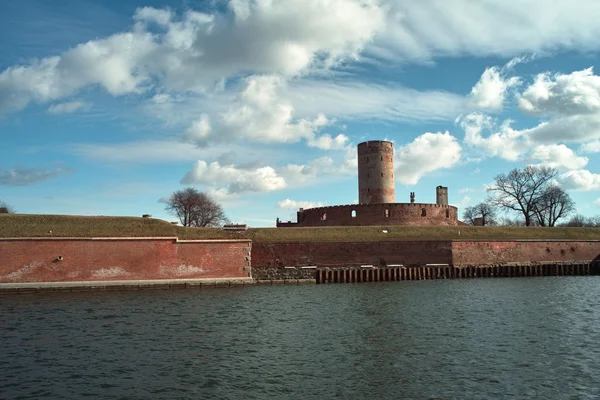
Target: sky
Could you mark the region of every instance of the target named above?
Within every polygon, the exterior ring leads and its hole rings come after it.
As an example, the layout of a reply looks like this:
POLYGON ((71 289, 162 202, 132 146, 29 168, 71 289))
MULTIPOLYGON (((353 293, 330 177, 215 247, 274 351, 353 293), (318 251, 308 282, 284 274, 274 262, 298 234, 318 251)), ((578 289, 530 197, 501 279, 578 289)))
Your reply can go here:
POLYGON ((174 222, 176 218, 166 213, 164 200, 173 192, 191 186, 208 193, 222 205, 230 221, 256 226, 274 226, 276 218, 294 221, 297 208, 358 203, 356 144, 368 140, 389 140, 395 144, 396 202, 409 202, 409 192, 416 192, 416 202, 435 203, 435 186, 449 186, 449 202, 460 210, 485 200, 496 175, 529 165, 548 165, 558 169, 557 183, 571 194, 579 213, 589 216, 600 214, 600 78, 595 69, 600 59, 600 1, 591 0, 525 0, 257 0, 203 1, 181 0, 1 0, 0 5, 0 198, 20 213, 52 214, 152 216, 174 222))

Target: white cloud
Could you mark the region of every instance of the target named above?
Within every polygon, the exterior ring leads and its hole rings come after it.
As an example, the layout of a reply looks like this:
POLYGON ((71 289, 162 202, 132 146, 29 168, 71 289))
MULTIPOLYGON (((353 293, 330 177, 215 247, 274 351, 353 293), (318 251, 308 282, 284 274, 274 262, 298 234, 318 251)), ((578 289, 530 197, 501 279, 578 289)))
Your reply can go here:
POLYGON ((48 109, 48 112, 52 114, 59 114, 72 113, 78 110, 86 110, 90 108, 91 104, 85 102, 79 101, 73 101, 71 102, 67 102, 55 104, 51 105, 48 109))
POLYGON ((278 175, 276 171, 270 166, 263 167, 250 170, 241 169, 234 166, 222 166, 217 162, 213 162, 208 165, 205 161, 199 160, 192 169, 181 180, 182 184, 206 185, 215 188, 222 188, 225 184, 227 193, 232 194, 251 192, 268 192, 282 189, 286 187, 286 182, 284 178, 278 175))
POLYGON ((189 10, 179 17, 170 11, 146 7, 138 9, 134 16, 135 24, 133 30, 81 44, 58 56, 48 57, 30 64, 10 67, 0 73, 0 113, 19 110, 32 101, 45 102, 72 95, 87 86, 98 85, 113 95, 144 91, 156 84, 169 90, 192 91, 203 91, 229 77, 251 72, 295 75, 312 66, 330 66, 344 60, 357 58, 362 49, 384 25, 383 9, 376 4, 357 0, 337 1, 301 0, 284 0, 275 2, 235 0, 229 3, 233 17, 222 14, 206 14, 189 10))
POLYGON ((206 114, 201 114, 200 118, 192 123, 185 133, 183 137, 184 140, 189 143, 193 143, 201 147, 205 147, 208 143, 212 130, 209 118, 206 114))
POLYGON ((550 8, 546 0, 532 0, 525 2, 518 0, 488 1, 453 0, 430 0, 426 1, 386 1, 387 26, 385 32, 376 36, 375 43, 367 50, 381 57, 404 60, 426 61, 445 56, 492 56, 512 57, 528 53, 543 53, 564 50, 597 50, 600 44, 600 27, 595 19, 600 13, 600 4, 595 0, 578 0, 575 8, 571 0, 555 0, 550 8))
POLYGON ((315 159, 306 164, 288 164, 278 169, 279 174, 284 177, 287 182, 293 185, 299 185, 313 183, 318 177, 337 173, 334 161, 331 157, 321 157, 316 159, 315 159))
POLYGON ((277 208, 285 209, 295 211, 301 208, 306 209, 314 208, 319 207, 323 207, 325 203, 319 202, 301 201, 297 201, 289 199, 285 199, 277 203, 277 208))
POLYGON ((550 144, 562 141, 569 142, 581 142, 585 143, 600 138, 600 112, 599 114, 581 115, 575 115, 557 118, 542 122, 533 128, 522 130, 521 133, 528 136, 535 143, 550 144))
POLYGON ((296 142, 302 139, 311 140, 319 129, 332 123, 322 113, 312 120, 306 119, 294 119, 294 107, 287 102, 279 99, 279 88, 287 84, 280 76, 251 76, 246 81, 246 86, 239 96, 239 103, 221 116, 221 130, 218 137, 245 137, 253 140, 267 142, 296 142))
POLYGON ((598 207, 600 207, 600 198, 599 198, 595 200, 594 204, 598 207))
POLYGON ((480 79, 472 89, 470 96, 470 101, 471 105, 481 109, 488 109, 498 111, 502 109, 508 89, 517 85, 521 81, 516 77, 511 77, 506 79, 501 76, 499 68, 495 67, 486 68, 480 79))
POLYGON ((504 71, 509 71, 514 69, 516 65, 533 61, 537 56, 534 52, 533 54, 515 57, 508 62, 507 62, 503 68, 504 71))
POLYGON ((569 74, 556 74, 552 77, 549 72, 538 74, 533 84, 528 87, 519 98, 519 105, 522 111, 535 115, 555 114, 560 115, 577 115, 598 113, 600 109, 600 76, 594 75, 592 67, 583 70, 573 72, 569 74))
POLYGON ((489 156, 497 156, 510 161, 515 161, 528 150, 524 142, 526 139, 524 133, 520 131, 512 129, 510 125, 512 121, 506 119, 496 132, 496 127, 491 117, 478 113, 473 113, 464 117, 460 117, 457 121, 465 132, 464 142, 469 146, 480 149, 489 156), (482 136, 484 131, 492 132, 486 137, 482 136))
POLYGON ((324 150, 337 150, 346 148, 349 139, 346 135, 340 134, 334 137, 328 134, 325 134, 308 141, 308 146, 318 148, 324 150))
POLYGON ((559 183, 566 189, 578 190, 583 191, 593 191, 600 190, 600 174, 591 173, 590 171, 586 170, 578 170, 574 171, 569 171, 559 176, 558 179, 559 183))
POLYGON ((569 148, 563 144, 555 144, 553 145, 540 145, 533 149, 529 155, 529 159, 541 161, 545 165, 553 168, 571 170, 578 170, 586 166, 589 161, 587 157, 582 157, 578 156, 569 148))
POLYGON ((281 92, 287 84, 286 80, 281 76, 273 75, 256 75, 244 79, 244 85, 233 104, 227 111, 218 114, 216 123, 212 124, 207 116, 203 115, 189 127, 183 139, 204 147, 210 142, 222 142, 234 139, 247 139, 260 142, 279 142, 288 143, 297 142, 304 139, 314 144, 327 144, 323 141, 315 142, 315 134, 323 127, 329 125, 333 122, 321 114, 312 119, 299 119, 294 117, 294 106, 286 100, 281 98, 281 92))
POLYGON ((290 101, 299 117, 305 118, 320 113, 350 120, 367 119, 414 121, 445 121, 454 119, 456 115, 464 111, 466 104, 465 96, 447 92, 434 90, 422 91, 411 89, 396 83, 392 83, 384 85, 374 82, 361 82, 353 79, 319 80, 306 78, 293 80, 287 85, 282 96, 290 101))
POLYGON ((423 175, 441 169, 453 167, 460 159, 461 155, 461 148, 456 139, 449 132, 439 133, 426 133, 417 137, 414 141, 404 146, 397 148, 395 156, 395 169, 396 179, 405 184, 416 184, 423 175))
POLYGON ((104 39, 89 42, 79 45, 60 56, 49 57, 25 66, 10 67, 0 73, 0 113, 18 110, 24 107, 31 101, 46 102, 73 95, 86 86, 99 85, 111 94, 116 95, 140 91, 143 85, 148 79, 142 68, 143 62, 156 47, 151 34, 143 32, 117 34, 104 39))
POLYGON ((580 151, 584 153, 600 153, 600 140, 596 140, 585 144, 581 146, 580 151))

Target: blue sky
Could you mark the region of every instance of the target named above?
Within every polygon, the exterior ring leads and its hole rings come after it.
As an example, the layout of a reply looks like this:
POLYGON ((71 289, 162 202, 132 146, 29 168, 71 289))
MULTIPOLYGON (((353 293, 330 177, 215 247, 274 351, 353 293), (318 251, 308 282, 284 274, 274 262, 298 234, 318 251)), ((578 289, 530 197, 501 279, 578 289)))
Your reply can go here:
POLYGON ((396 201, 409 202, 409 192, 415 191, 418 202, 435 202, 435 185, 448 185, 450 203, 461 208, 482 201, 495 175, 531 164, 548 164, 560 170, 556 181, 570 193, 582 215, 600 214, 600 77, 595 73, 600 47, 600 2, 595 0, 555 1, 550 8, 545 0, 468 1, 286 0, 177 1, 7 0, 0 4, 0 198, 22 213, 153 216, 173 221, 160 201, 176 190, 190 186, 206 191, 222 203, 230 220, 256 226, 273 226, 276 218, 294 220, 296 208, 357 202, 356 144, 365 140, 391 140, 396 144, 396 201))

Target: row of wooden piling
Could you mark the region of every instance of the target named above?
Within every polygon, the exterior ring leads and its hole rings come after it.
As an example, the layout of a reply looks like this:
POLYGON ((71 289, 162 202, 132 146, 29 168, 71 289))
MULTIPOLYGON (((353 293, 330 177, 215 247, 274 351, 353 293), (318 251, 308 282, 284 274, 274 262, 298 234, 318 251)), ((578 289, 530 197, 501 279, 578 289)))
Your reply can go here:
POLYGON ((317 268, 316 273, 316 283, 346 283, 392 281, 401 281, 441 279, 485 278, 498 277, 521 277, 544 276, 572 276, 595 275, 600 274, 599 268, 587 262, 579 263, 565 263, 522 265, 469 266, 456 266, 444 265, 428 266, 375 267, 359 268, 355 267, 327 268, 317 268))

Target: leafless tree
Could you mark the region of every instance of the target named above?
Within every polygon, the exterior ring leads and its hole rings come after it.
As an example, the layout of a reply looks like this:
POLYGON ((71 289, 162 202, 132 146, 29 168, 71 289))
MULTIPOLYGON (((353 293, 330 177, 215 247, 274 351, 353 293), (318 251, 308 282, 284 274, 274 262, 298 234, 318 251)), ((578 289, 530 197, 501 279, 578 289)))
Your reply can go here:
POLYGON ((188 188, 174 192, 167 201, 166 211, 178 217, 183 226, 204 227, 213 227, 220 226, 228 221, 221 206, 208 195, 193 188, 188 188))
POLYGON ((518 212, 523 215, 526 226, 531 226, 535 218, 535 212, 552 180, 557 174, 556 169, 543 166, 528 166, 521 170, 515 168, 507 174, 501 174, 496 176, 494 185, 487 190, 493 194, 491 202, 498 207, 506 210, 518 212))
POLYGON ((488 202, 482 202, 474 206, 466 207, 463 213, 463 218, 465 222, 471 225, 475 225, 475 218, 482 218, 482 225, 485 226, 494 225, 496 222, 496 207, 492 204, 488 202))
POLYGON ((4 201, 0 200, 0 214, 10 214, 15 213, 15 210, 10 206, 6 203, 4 201))
POLYGON ((567 216, 575 211, 575 204, 567 192, 555 185, 549 185, 535 206, 534 211, 535 215, 540 226, 545 226, 554 227, 558 219, 559 219, 567 216))
POLYGON ((569 219, 566 223, 561 224, 561 226, 570 227, 600 227, 600 215, 593 216, 589 217, 586 217, 580 214, 576 214, 569 219))

